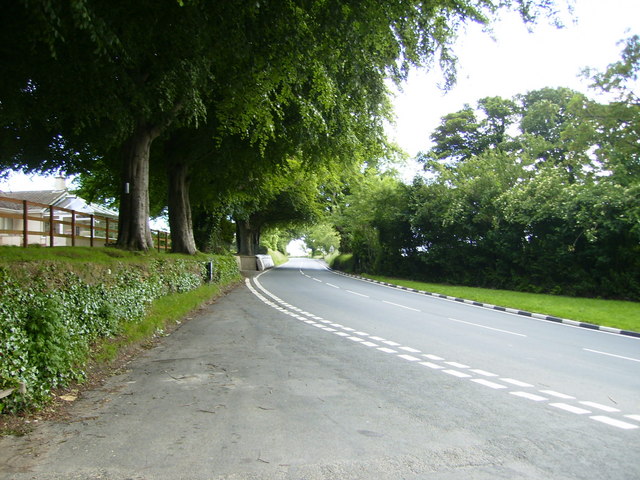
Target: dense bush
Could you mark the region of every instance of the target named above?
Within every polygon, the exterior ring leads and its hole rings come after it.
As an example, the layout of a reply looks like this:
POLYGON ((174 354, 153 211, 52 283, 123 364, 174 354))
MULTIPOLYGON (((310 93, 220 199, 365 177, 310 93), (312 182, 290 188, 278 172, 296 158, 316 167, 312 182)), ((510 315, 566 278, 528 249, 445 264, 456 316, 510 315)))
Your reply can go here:
POLYGON ((206 262, 213 261, 213 282, 227 283, 239 274, 234 257, 213 256, 204 261, 200 258, 191 260, 178 258, 154 259, 149 262, 93 267, 91 275, 75 273, 67 264, 56 262, 43 262, 0 268, 0 391, 14 389, 14 393, 0 400, 0 411, 15 411, 28 406, 39 406, 49 397, 52 389, 68 385, 70 381, 83 379, 83 369, 91 345, 97 338, 115 336, 126 322, 141 322, 152 300, 164 295, 188 291, 200 287, 207 279, 206 262))

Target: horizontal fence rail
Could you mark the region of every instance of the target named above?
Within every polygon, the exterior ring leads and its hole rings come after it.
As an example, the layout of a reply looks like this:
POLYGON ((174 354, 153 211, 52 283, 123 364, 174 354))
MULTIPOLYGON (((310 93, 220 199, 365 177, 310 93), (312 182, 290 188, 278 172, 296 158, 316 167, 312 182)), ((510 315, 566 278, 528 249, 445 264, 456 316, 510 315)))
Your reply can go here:
MULTIPOLYGON (((40 203, 0 196, 0 245, 19 245, 25 247, 29 245, 38 245, 51 247, 58 246, 107 246, 115 244, 118 234, 118 218, 91 214, 40 203)), ((168 251, 171 245, 170 233, 158 230, 152 230, 158 251, 168 251)))

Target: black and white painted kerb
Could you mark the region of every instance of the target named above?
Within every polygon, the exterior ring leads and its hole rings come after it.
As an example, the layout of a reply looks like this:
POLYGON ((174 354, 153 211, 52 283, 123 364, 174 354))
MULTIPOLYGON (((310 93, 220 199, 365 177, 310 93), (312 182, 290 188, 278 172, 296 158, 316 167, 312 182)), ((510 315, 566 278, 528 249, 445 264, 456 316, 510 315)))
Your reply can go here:
MULTIPOLYGON (((441 372, 458 379, 471 381, 475 384, 494 390, 507 392, 513 396, 546 405, 553 408, 577 415, 583 415, 594 421, 624 430, 640 430, 640 414, 627 414, 614 407, 586 400, 581 400, 569 394, 549 389, 537 389, 533 384, 461 363, 454 360, 448 360, 435 353, 427 352, 387 339, 360 331, 345 325, 328 320, 290 304, 264 288, 259 281, 261 274, 251 279, 246 278, 245 282, 250 291, 265 304, 303 323, 343 338, 363 347, 374 349, 412 364, 419 365, 435 372, 441 372)), ((305 277, 312 278, 301 271, 305 277)))
POLYGON ((630 336, 640 338, 640 332, 636 332, 571 320, 543 314, 536 313, 479 302, 441 294, 419 290, 394 284, 367 278, 330 269, 333 273, 367 282, 385 286, 415 293, 467 304, 479 307, 487 308, 508 313, 534 318, 542 320, 565 324, 577 327, 601 331, 609 333, 630 336))

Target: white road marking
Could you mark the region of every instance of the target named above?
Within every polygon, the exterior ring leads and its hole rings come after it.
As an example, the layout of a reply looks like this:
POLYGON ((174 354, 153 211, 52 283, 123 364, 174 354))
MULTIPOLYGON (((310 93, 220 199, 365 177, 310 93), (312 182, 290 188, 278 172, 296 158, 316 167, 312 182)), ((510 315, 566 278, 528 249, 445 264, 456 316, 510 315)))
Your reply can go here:
POLYGON ((580 401, 579 403, 586 406, 601 410, 607 412, 613 413, 614 412, 620 412, 620 410, 616 408, 594 402, 586 401, 580 401))
POLYGON ((559 398, 566 399, 575 399, 575 397, 562 393, 551 390, 539 390, 539 392, 547 395, 552 396, 559 398))
MULTIPOLYGON (((274 303, 254 289, 249 279, 244 280, 250 290, 265 304, 287 315, 298 319, 306 323, 349 339, 368 347, 375 347, 382 352, 397 354, 397 351, 386 347, 378 347, 377 344, 352 335, 357 334, 369 337, 365 332, 357 332, 353 329, 339 324, 330 322, 285 302, 262 287, 256 277, 253 280, 256 286, 272 299, 276 300, 279 304, 274 303), (297 312, 326 324, 329 324, 346 331, 337 331, 301 316, 297 312)), ((469 374, 453 369, 447 369, 443 366, 431 362, 423 361, 412 355, 402 354, 397 356, 411 362, 418 362, 422 365, 435 370, 441 370, 450 375, 460 378, 470 378, 473 382, 496 390, 509 388, 498 383, 484 379, 472 378, 469 374)), ((608 425, 623 429, 638 429, 640 426, 602 415, 596 415, 589 418, 608 425)), ((582 415, 592 413, 589 410, 565 403, 550 403, 554 407, 572 413, 582 415)), ((523 391, 509 391, 512 395, 538 402, 547 401, 546 397, 523 391)), ((579 401, 582 405, 608 412, 621 412, 617 408, 588 401, 579 401)), ((526 337, 525 335, 451 318, 450 320, 501 332, 526 337)), ((537 390, 543 394, 558 398, 576 400, 572 396, 551 390, 537 390)), ((582 350, 632 361, 640 362, 640 359, 632 358, 585 348, 582 350)), ((509 378, 500 378, 502 382, 508 383, 521 387, 533 387, 533 385, 517 380, 509 378)), ((467 371, 486 377, 497 377, 498 375, 479 369, 471 369, 467 371)), ((370 339, 376 340, 391 346, 400 347, 399 343, 388 340, 372 335, 370 339)), ((431 354, 423 354, 420 356, 437 361, 445 361, 442 357, 431 354)), ((444 362, 451 366, 463 369, 469 366, 456 362, 444 362)), ((634 422, 640 422, 640 415, 634 414, 624 416, 634 422)), ((420 353, 420 351, 411 347, 401 347, 398 349, 413 353, 420 353)), ((350 291, 348 292, 369 298, 369 296, 350 291)), ((399 304, 393 304, 399 306, 403 306, 399 304)))
POLYGON ((333 288, 337 289, 341 288, 333 284, 327 282, 326 285, 327 285, 333 288))
POLYGON ((448 365, 456 368, 465 369, 469 368, 469 366, 467 365, 456 362, 444 362, 448 365))
POLYGON ((548 399, 547 398, 537 395, 526 392, 516 391, 511 391, 510 394, 520 397, 539 402, 541 401, 545 401, 548 399))
POLYGON ((445 368, 441 366, 433 363, 431 362, 420 362, 420 364, 433 369, 442 369, 445 368))
POLYGON ((509 378, 501 378, 501 381, 517 386, 522 387, 533 387, 533 385, 513 379, 509 378))
POLYGON ((323 283, 323 281, 319 279, 315 278, 312 277, 313 280, 320 283, 323 283))
POLYGON ((586 348, 583 348, 583 350, 590 352, 599 354, 613 357, 623 359, 640 363, 640 359, 618 355, 610 353, 594 350, 586 348))
POLYGON ((496 377, 499 375, 479 369, 471 369, 470 371, 479 375, 487 377, 496 377))
POLYGON ((465 321, 457 319, 451 318, 448 319, 452 321, 461 323, 478 327, 483 328, 490 330, 513 335, 523 337, 527 337, 527 335, 522 334, 506 330, 496 328, 483 325, 465 321))
POLYGON ((578 407, 570 405, 563 403, 552 403, 549 405, 575 414, 579 414, 579 415, 592 413, 591 411, 578 407))
POLYGON ((347 289, 346 291, 352 294, 363 297, 367 298, 371 298, 367 295, 363 294, 349 290, 347 289))
POLYGON ((443 361, 444 359, 438 356, 431 354, 423 354, 424 357, 430 359, 430 360, 439 361, 443 361))
POLYGON ((503 385, 483 379, 471 379, 471 381, 488 387, 494 389, 506 389, 507 387, 503 385))
POLYGON ((404 354, 400 355, 398 355, 398 357, 409 361, 419 361, 420 359, 416 357, 410 355, 404 354))
POLYGON ((472 376, 465 373, 457 371, 458 370, 444 369, 443 372, 453 376, 455 376, 459 378, 468 378, 472 376))
POLYGON ((625 422, 618 420, 605 416, 591 416, 590 419, 603 423, 623 429, 627 429, 627 430, 640 428, 636 425, 625 422))
POLYGON ((399 349, 402 350, 412 353, 420 353, 420 350, 415 349, 411 347, 404 346, 399 348, 399 349))
POLYGON ((383 303, 384 303, 402 308, 413 311, 418 312, 420 312, 420 310, 407 306, 384 300, 383 299, 383 303))
POLYGON ((355 334, 353 335, 369 336, 369 334, 364 332, 358 331, 357 331, 353 333, 355 334))

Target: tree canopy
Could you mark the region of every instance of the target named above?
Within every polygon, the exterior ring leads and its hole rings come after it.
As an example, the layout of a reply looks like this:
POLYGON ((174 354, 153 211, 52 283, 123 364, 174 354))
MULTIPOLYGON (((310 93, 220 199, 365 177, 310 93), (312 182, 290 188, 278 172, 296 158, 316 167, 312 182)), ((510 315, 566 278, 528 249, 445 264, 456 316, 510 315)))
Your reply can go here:
MULTIPOLYGON (((403 80, 412 65, 442 63, 449 81, 453 80, 455 59, 449 47, 463 22, 486 22, 501 6, 518 8, 526 21, 551 8, 546 0, 489 1, 485 0, 394 1, 390 2, 329 0, 325 1, 265 2, 183 0, 160 3, 143 0, 134 4, 120 0, 103 4, 87 0, 59 4, 48 0, 20 0, 7 5, 0 24, 0 53, 7 72, 0 80, 0 141, 2 166, 41 170, 59 169, 93 175, 96 169, 108 169, 103 178, 118 178, 120 218, 118 246, 130 249, 148 249, 152 244, 147 220, 150 212, 149 179, 156 171, 169 172, 169 205, 179 213, 173 229, 186 250, 191 249, 188 180, 199 177, 218 178, 221 162, 210 163, 213 155, 192 155, 186 143, 179 159, 168 150, 156 160, 153 147, 159 141, 168 147, 178 144, 186 129, 210 142, 212 152, 235 136, 258 152, 250 165, 253 172, 265 165, 286 163, 285 155, 269 159, 269 151, 294 149, 300 158, 341 156, 345 162, 350 152, 370 152, 375 144, 380 154, 384 138, 382 124, 390 114, 385 79, 403 80)), ((222 169, 234 168, 230 161, 222 169)))

